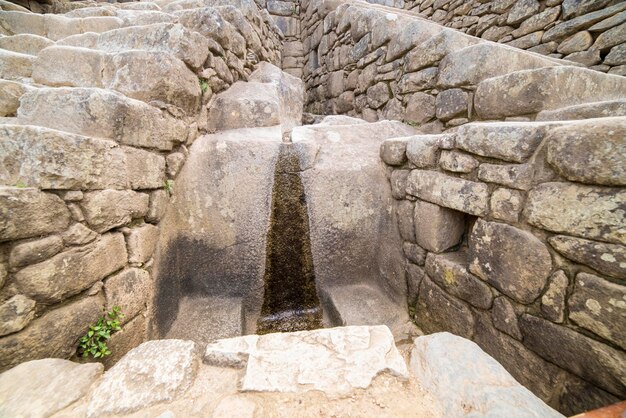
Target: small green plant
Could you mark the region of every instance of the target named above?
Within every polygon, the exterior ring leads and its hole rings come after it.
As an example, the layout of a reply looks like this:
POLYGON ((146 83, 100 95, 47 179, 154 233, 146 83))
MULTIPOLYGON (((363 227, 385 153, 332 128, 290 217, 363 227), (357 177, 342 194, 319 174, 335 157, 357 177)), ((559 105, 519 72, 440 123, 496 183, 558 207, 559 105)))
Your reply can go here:
POLYGON ((20 181, 18 181, 15 185, 15 187, 20 188, 24 188, 28 187, 24 182, 20 181))
POLYGON ((171 196, 173 193, 174 184, 174 180, 169 179, 164 182, 164 188, 168 193, 171 196))
POLYGON ((199 82, 200 84, 201 90, 203 93, 207 91, 208 91, 209 87, 208 81, 207 80, 203 78, 199 78, 199 82))
POLYGON ((119 306, 114 306, 112 311, 106 313, 105 316, 101 317, 96 324, 89 327, 89 331, 79 340, 79 348, 82 353, 82 357, 92 356, 94 358, 101 358, 110 355, 111 352, 105 342, 110 338, 111 334, 121 329, 120 320, 124 318, 119 306))

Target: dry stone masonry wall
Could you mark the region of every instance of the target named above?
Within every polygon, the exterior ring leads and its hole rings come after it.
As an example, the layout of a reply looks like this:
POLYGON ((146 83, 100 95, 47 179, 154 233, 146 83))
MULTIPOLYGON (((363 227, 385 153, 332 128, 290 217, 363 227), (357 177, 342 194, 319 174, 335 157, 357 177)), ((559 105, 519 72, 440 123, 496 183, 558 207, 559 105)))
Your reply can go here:
POLYGON ((259 61, 280 63, 280 36, 266 12, 260 12, 254 3, 243 1, 213 1, 182 0, 171 2, 110 5, 77 9, 65 15, 38 14, 21 11, 0 11, 0 184, 0 365, 0 371, 24 361, 47 357, 68 358, 74 354, 77 339, 107 310, 118 304, 125 315, 123 331, 114 335, 109 344, 115 355, 108 359, 109 365, 146 338, 146 307, 153 289, 152 256, 159 234, 159 224, 176 177, 187 156, 187 147, 207 128, 207 116, 215 95, 238 80, 245 80, 259 61))
POLYGON ((620 400, 626 393, 624 374, 625 353, 626 239, 624 235, 626 202, 625 181, 626 119, 622 117, 569 122, 510 122, 472 123, 441 135, 419 135, 385 141, 380 154, 390 169, 390 183, 397 202, 398 227, 404 240, 410 308, 418 325, 427 333, 449 331, 477 342, 483 349, 501 362, 514 377, 545 401, 567 415, 620 400))
POLYGON ((474 36, 550 56, 565 59, 599 71, 626 76, 626 3, 620 0, 493 0, 407 0, 400 7, 417 12, 435 22, 474 36))

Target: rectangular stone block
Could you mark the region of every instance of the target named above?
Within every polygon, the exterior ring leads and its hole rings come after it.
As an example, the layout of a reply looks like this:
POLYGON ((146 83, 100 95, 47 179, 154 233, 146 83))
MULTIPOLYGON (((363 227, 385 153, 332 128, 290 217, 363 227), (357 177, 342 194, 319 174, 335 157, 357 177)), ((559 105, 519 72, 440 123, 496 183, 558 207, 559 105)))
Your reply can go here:
POLYGON ((573 261, 586 265, 599 272, 614 278, 626 281, 626 247, 620 245, 603 243, 595 241, 588 240, 560 235, 549 238, 548 241, 553 248, 565 257, 573 261))
POLYGON ((102 71, 106 55, 102 52, 84 48, 57 45, 42 50, 38 56, 33 68, 33 80, 38 83, 50 86, 100 87, 102 87, 102 71))
POLYGON ((484 163, 480 165, 478 173, 478 178, 483 181, 491 183, 495 183, 521 190, 529 190, 532 185, 534 171, 533 166, 529 164, 511 165, 501 165, 484 163))
POLYGON ((137 268, 130 268, 122 271, 108 278, 104 284, 104 292, 106 300, 106 311, 111 311, 115 306, 119 306, 124 318, 121 322, 125 325, 144 309, 151 290, 151 281, 150 274, 145 270, 137 268))
POLYGON ((442 173, 433 171, 412 170, 407 179, 407 193, 432 203, 462 212, 484 217, 488 212, 489 204, 489 192, 486 184, 469 181, 460 178, 452 177, 442 173))
POLYGON ((2 125, 0 129, 0 181, 5 184, 24 184, 45 189, 82 189, 127 188, 125 156, 121 148, 113 141, 85 137, 40 127, 13 125, 2 125))
POLYGON ((69 210, 62 200, 56 195, 49 193, 45 193, 33 188, 23 188, 0 186, 0 242, 33 237, 62 231, 68 227, 71 219, 69 210))
POLYGON ((130 263, 144 263, 150 259, 155 249, 159 235, 159 227, 150 224, 146 224, 137 228, 132 228, 127 234, 126 238, 128 249, 130 263))
POLYGON ((48 303, 58 302, 70 296, 81 292, 108 275, 123 267, 127 261, 127 256, 125 242, 121 233, 103 235, 100 240, 87 246, 69 250, 61 253, 43 262, 26 267, 15 274, 15 284, 21 293, 39 302, 48 303))
POLYGON ((537 227, 555 232, 619 244, 626 244, 626 191, 622 188, 594 187, 568 183, 555 183, 543 183, 531 190, 528 196, 525 213, 529 223, 537 227))
POLYGON ((165 172, 166 162, 165 157, 155 153, 140 149, 131 147, 122 147, 124 151, 126 159, 126 170, 129 182, 129 186, 134 190, 147 189, 157 189, 163 187, 166 179, 165 172))
POLYGON ((148 212, 149 195, 128 190, 123 191, 111 190, 103 190, 86 193, 83 200, 80 203, 87 223, 97 232, 102 233, 116 227, 121 226, 129 222, 133 219, 143 217, 148 212))
POLYGON ((446 250, 460 243, 462 237, 465 230, 465 216, 463 213, 436 205, 425 201, 419 200, 415 202, 414 217, 414 222, 416 243, 427 250, 438 253, 446 250))

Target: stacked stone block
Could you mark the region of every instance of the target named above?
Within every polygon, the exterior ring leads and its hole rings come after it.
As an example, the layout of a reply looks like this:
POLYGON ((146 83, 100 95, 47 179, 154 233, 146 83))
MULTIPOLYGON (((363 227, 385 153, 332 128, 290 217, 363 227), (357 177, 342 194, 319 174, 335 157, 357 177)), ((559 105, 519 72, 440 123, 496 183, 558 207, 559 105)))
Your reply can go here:
POLYGON ((448 331, 473 340, 506 367, 519 381, 552 406, 569 415, 620 400, 626 393, 624 378, 626 327, 625 211, 626 159, 626 118, 620 117, 581 121, 472 123, 442 135, 420 135, 386 141, 381 148, 381 156, 390 169, 390 184, 397 203, 398 229, 404 240, 409 306, 417 325, 428 333, 448 331))
POLYGON ((173 182, 195 138, 208 129, 208 112, 217 94, 238 80, 246 80, 259 61, 280 62, 280 34, 253 2, 222 2, 212 8, 195 1, 181 0, 165 4, 145 3, 135 9, 111 5, 77 9, 65 15, 42 15, 21 11, 0 11, 0 118, 0 362, 1 371, 27 360, 49 357, 70 358, 75 352, 78 340, 103 313, 119 305, 125 315, 122 331, 113 335, 108 345, 115 354, 106 360, 109 365, 147 338, 147 306, 153 294, 153 254, 159 235, 159 224, 171 196, 173 182))
POLYGON ((571 61, 592 69, 619 75, 626 75, 626 18, 624 14, 626 3, 618 0, 597 0, 591 1, 569 0, 434 0, 409 0, 404 2, 404 8, 416 12, 440 24, 474 36, 546 55, 571 61))

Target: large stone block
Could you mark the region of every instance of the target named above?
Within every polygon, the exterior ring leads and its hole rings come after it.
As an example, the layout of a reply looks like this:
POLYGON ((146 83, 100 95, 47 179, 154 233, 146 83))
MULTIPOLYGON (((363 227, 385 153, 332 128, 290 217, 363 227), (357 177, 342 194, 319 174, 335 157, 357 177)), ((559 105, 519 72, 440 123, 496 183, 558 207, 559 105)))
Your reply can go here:
POLYGON ((454 135, 446 134, 440 135, 417 135, 406 138, 406 153, 409 160, 416 168, 433 168, 437 166, 440 149, 448 149, 453 147, 455 139, 454 135))
POLYGON ((102 52, 89 49, 68 46, 56 45, 42 50, 39 54, 34 64, 32 76, 34 81, 38 83, 50 86, 98 87, 103 87, 102 82, 102 71, 104 62, 106 58, 106 54, 102 52))
POLYGON ((407 200, 403 200, 396 203, 396 213, 398 224, 398 228, 402 239, 407 241, 414 242, 416 237, 415 231, 414 218, 414 209, 415 205, 414 202, 407 200))
POLYGON ((60 236, 56 235, 52 235, 38 240, 19 243, 12 248, 9 254, 9 266, 12 268, 16 268, 42 261, 55 255, 63 248, 63 242, 60 236))
POLYGON ((150 274, 145 270, 137 268, 131 268, 122 271, 108 278, 104 284, 104 292, 106 300, 106 310, 111 311, 115 306, 119 306, 121 311, 125 315, 122 324, 127 323, 143 310, 150 295, 151 287, 151 283, 150 274))
POLYGON ((426 263, 426 272, 430 278, 446 291, 451 294, 468 302, 474 306, 483 309, 488 309, 492 306, 493 296, 490 287, 482 281, 471 274, 467 269, 467 255, 463 252, 456 252, 437 255, 431 253, 427 256, 426 263))
POLYGON ((30 34, 19 34, 11 36, 6 36, 0 39, 0 48, 16 52, 35 56, 43 49, 54 44, 54 42, 47 38, 38 35, 30 34))
POLYGON ((161 111, 138 100, 130 99, 119 93, 95 88, 41 88, 23 95, 18 113, 20 122, 56 129, 81 135, 111 139, 121 144, 163 150, 172 150, 172 142, 183 142, 186 136, 186 130, 184 124, 164 115, 161 111), (71 114, 72 118, 59 118, 59 114, 71 114))
POLYGON ((119 189, 128 187, 124 151, 113 141, 87 137, 35 126, 3 125, 0 129, 0 179, 4 184, 15 184, 24 183, 29 186, 36 186, 43 189, 95 189, 110 188, 119 189))
POLYGON ((611 186, 626 186, 626 117, 612 118, 595 119, 554 129, 547 136, 547 161, 562 175, 571 181, 611 186))
POLYGON ((0 49, 0 78, 8 80, 19 80, 31 77, 33 71, 33 67, 36 60, 34 56, 11 51, 3 49, 0 49))
POLYGON ((508 223, 517 223, 519 220, 519 215, 522 209, 524 199, 522 193, 518 191, 504 188, 498 188, 492 193, 490 205, 491 207, 491 216, 496 219, 504 221, 508 223))
POLYGON ((479 42, 477 39, 452 30, 444 29, 437 34, 410 51, 405 58, 404 68, 406 72, 410 72, 434 65, 451 52, 461 49, 479 42))
POLYGON ((0 336, 2 336, 20 331, 21 330, 28 325, 35 315, 35 306, 36 302, 22 295, 15 295, 0 305, 0 336))
POLYGON ((528 196, 525 213, 529 223, 540 228, 555 232, 620 244, 626 244, 625 216, 626 210, 626 192, 622 189, 585 186, 568 183, 544 183, 531 190, 528 196))
POLYGON ((122 147, 125 155, 126 163, 126 170, 130 188, 134 190, 158 189, 164 186, 166 178, 166 158, 156 153, 132 147, 122 147))
POLYGON ((574 290, 568 302, 569 317, 579 325, 612 342, 626 350, 626 287, 612 283, 600 277, 586 273, 579 273, 576 277, 574 290))
POLYGON ((446 250, 460 243, 462 237, 465 230, 465 216, 463 213, 436 205, 425 201, 417 200, 415 204, 414 216, 415 242, 426 250, 438 253, 446 250))
POLYGON ((524 344, 547 360, 595 384, 619 397, 623 398, 626 394, 626 372, 623 366, 626 362, 626 354, 580 334, 570 329, 528 314, 523 314, 520 318, 520 328, 524 337, 524 344))
POLYGON ((128 232, 126 237, 130 263, 144 263, 149 260, 153 253, 159 236, 159 227, 152 225, 146 224, 137 228, 133 228, 128 232))
POLYGON ((70 224, 70 213, 63 201, 56 195, 49 193, 45 193, 33 188, 21 188, 0 186, 0 242, 49 234, 62 231, 70 224))
POLYGON ((61 253, 50 259, 40 263, 29 266, 17 272, 14 276, 15 285, 21 293, 41 302, 48 303, 60 301, 69 296, 79 293, 110 274, 122 268, 126 263, 127 259, 125 243, 122 234, 105 234, 96 242, 87 246, 69 250, 61 253))
POLYGON ((479 166, 478 177, 482 181, 504 185, 515 189, 524 190, 530 189, 532 185, 534 173, 534 167, 530 164, 508 165, 503 165, 483 163, 479 166))
POLYGON ((0 416, 37 416, 46 417, 51 416, 74 403, 87 394, 91 385, 102 375, 103 367, 100 363, 82 364, 60 359, 41 359, 23 363, 5 372, 0 375, 0 416))
POLYGON ((86 193, 81 203, 84 215, 87 222, 95 231, 101 233, 113 228, 126 224, 135 218, 141 218, 148 212, 149 195, 132 191, 103 190, 86 193))
POLYGON ((536 417, 562 417, 559 413, 549 407, 522 385, 497 361, 486 353, 475 343, 444 332, 416 338, 411 353, 410 368, 424 390, 434 398, 441 400, 443 407, 443 416, 451 417, 467 415, 467 411, 479 412, 483 416, 536 417))
POLYGON ((541 310, 542 316, 551 321, 557 323, 562 323, 565 318, 565 309, 567 293, 569 282, 567 275, 562 270, 558 270, 551 276, 548 288, 541 299, 541 310))
POLYGON ((483 216, 487 214, 489 205, 489 194, 487 185, 483 183, 479 183, 449 176, 439 172, 432 171, 412 170, 407 179, 407 193, 435 204, 473 215, 483 216))
POLYGON ((50 357, 68 358, 75 352, 78 339, 85 333, 89 326, 97 321, 102 312, 103 302, 100 297, 88 297, 62 306, 45 314, 32 322, 27 328, 18 333, 0 339, 0 370, 4 371, 13 366, 26 361, 50 357))
POLYGON ((626 247, 620 245, 604 243, 560 235, 549 238, 548 241, 553 248, 565 257, 575 262, 586 265, 603 274, 626 281, 626 247))
POLYGON ((495 122, 491 123, 466 124, 460 127, 457 132, 456 143, 457 147, 466 151, 479 155, 514 162, 521 163, 531 156, 542 141, 550 125, 546 123, 495 122))
POLYGON ((418 300, 415 306, 415 322, 423 330, 428 333, 447 331, 465 338, 472 338, 474 331, 475 318, 469 306, 465 303, 446 293, 430 280, 432 279, 425 275, 420 284, 418 300))
POLYGON ((185 392, 191 385, 196 375, 199 360, 196 351, 196 344, 190 341, 176 340, 148 341, 132 350, 110 369, 98 383, 90 398, 87 410, 87 417, 94 417, 103 414, 119 415, 136 411, 155 404, 174 400, 185 392), (129 375, 136 377, 129 379, 129 375))
POLYGON ((552 268, 552 262, 550 254, 547 248, 540 240, 530 233, 505 224, 484 221, 480 219, 476 222, 469 240, 470 254, 470 271, 482 278, 508 296, 522 303, 528 304, 534 301, 543 291, 552 268))

